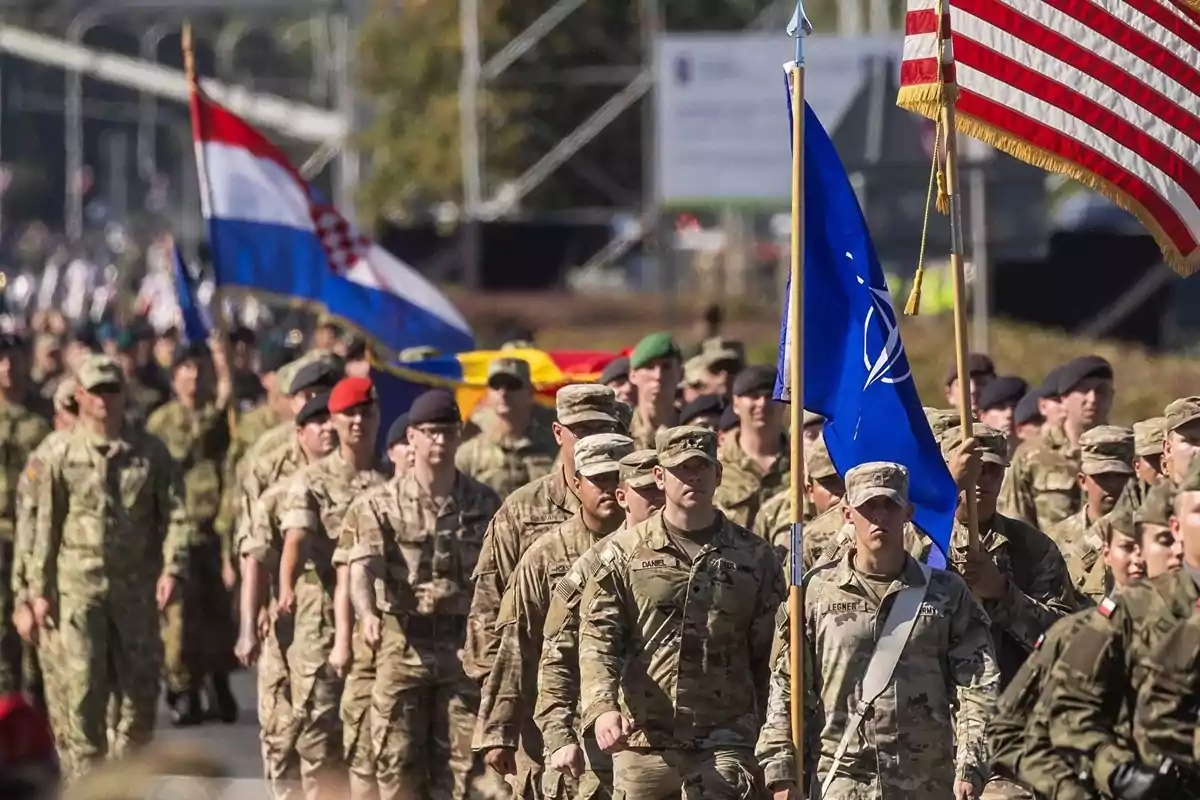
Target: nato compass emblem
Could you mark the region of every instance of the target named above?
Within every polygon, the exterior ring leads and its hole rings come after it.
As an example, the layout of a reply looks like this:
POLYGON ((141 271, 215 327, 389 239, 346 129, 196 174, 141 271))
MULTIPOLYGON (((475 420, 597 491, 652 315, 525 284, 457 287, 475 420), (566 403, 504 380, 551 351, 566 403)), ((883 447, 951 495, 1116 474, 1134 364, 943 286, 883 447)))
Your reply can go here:
MULTIPOLYGON (((868 286, 862 277, 856 276, 859 285, 866 286, 869 292, 871 304, 864 321, 863 338, 863 349, 864 365, 868 371, 864 391, 877 383, 896 384, 911 379, 911 371, 908 366, 900 336, 898 321, 888 289, 868 286), (881 350, 873 355, 871 351, 871 333, 873 324, 878 328, 884 343, 881 350), (895 374, 898 363, 903 369, 903 374, 895 374)), ((846 253, 847 257, 852 259, 851 253, 846 253)))

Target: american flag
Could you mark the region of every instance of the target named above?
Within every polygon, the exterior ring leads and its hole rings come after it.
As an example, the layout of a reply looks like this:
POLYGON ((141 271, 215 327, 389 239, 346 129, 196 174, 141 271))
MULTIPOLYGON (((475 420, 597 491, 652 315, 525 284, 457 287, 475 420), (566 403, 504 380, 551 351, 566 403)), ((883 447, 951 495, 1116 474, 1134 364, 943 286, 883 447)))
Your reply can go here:
POLYGON ((943 98, 953 99, 957 129, 1039 167, 1074 177, 1134 213, 1157 239, 1169 264, 1185 276, 1200 268, 1200 3, 1193 0, 909 0, 898 105, 937 120, 943 98))

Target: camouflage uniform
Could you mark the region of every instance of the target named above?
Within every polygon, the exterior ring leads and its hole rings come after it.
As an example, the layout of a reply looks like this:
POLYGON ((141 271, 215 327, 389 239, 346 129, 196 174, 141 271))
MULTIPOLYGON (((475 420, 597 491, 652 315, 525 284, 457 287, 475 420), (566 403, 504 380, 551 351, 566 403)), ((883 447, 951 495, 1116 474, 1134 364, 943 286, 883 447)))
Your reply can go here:
POLYGON ((220 539, 224 558, 236 563, 236 550, 233 541, 240 506, 241 481, 245 456, 256 441, 269 430, 283 423, 278 412, 269 405, 265 404, 253 409, 240 417, 226 453, 222 471, 222 490, 219 513, 215 523, 215 529, 220 539))
POLYGON ((46 421, 23 406, 4 402, 0 407, 0 445, 3 463, 0 467, 0 533, 0 694, 15 690, 19 687, 22 659, 22 645, 12 624, 14 606, 13 583, 15 527, 18 501, 17 492, 21 477, 31 454, 51 431, 46 421))
POLYGON ((357 471, 338 450, 330 455, 303 468, 292 477, 278 507, 279 528, 285 535, 292 530, 306 531, 308 560, 296 585, 291 631, 278 631, 280 645, 288 667, 292 713, 297 719, 296 746, 306 798, 315 800, 325 779, 340 783, 345 778, 340 708, 343 680, 337 677, 327 662, 334 643, 334 588, 336 579, 333 558, 343 518, 352 501, 368 489, 385 481, 375 469, 357 471))
POLYGON ((1173 625, 1192 614, 1200 595, 1194 576, 1185 569, 1130 583, 1119 594, 1108 597, 1091 612, 1065 649, 1059 663, 1066 672, 1049 694, 1050 738, 1052 746, 1093 761, 1091 779, 1099 791, 1110 793, 1110 781, 1118 767, 1137 758, 1130 746, 1130 729, 1138 692, 1144 681, 1154 648, 1173 625))
MULTIPOLYGON (((961 579, 952 573, 933 569, 917 621, 896 668, 896 677, 875 703, 858 736, 852 738, 824 800, 864 800, 885 797, 951 797, 955 780, 971 781, 979 790, 990 771, 984 725, 992 713, 1000 679, 986 617, 961 579)), ((849 710, 856 705, 888 597, 926 580, 917 562, 909 556, 901 573, 879 603, 862 584, 850 550, 838 561, 823 564, 805 578, 805 660, 804 693, 806 751, 812 759, 805 774, 823 779, 833 766, 832 757, 844 735, 849 710)), ((789 619, 785 610, 779 625, 780 651, 772 674, 767 715, 756 751, 767 783, 799 782, 791 742, 789 619)))
POLYGON ((721 444, 718 454, 723 467, 722 479, 714 501, 732 522, 755 531, 766 538, 767 531, 760 526, 758 516, 764 503, 775 495, 788 490, 790 478, 790 460, 786 438, 781 443, 780 454, 765 473, 758 464, 743 451, 736 436, 730 436, 721 444))
POLYGON ((483 541, 485 526, 501 505, 492 489, 460 473, 449 497, 437 502, 427 496, 411 473, 402 473, 378 490, 354 502, 346 515, 339 547, 356 570, 361 563, 373 581, 375 606, 383 618, 382 637, 376 652, 376 674, 370 712, 370 728, 380 800, 404 797, 435 796, 462 798, 478 796, 483 768, 472 759, 469 740, 479 706, 479 688, 462 670, 459 654, 467 629, 471 580, 483 541))
MULTIPOLYGON (((669 529, 662 513, 614 535, 600 555, 600 564, 584 588, 579 665, 583 731, 588 731, 605 712, 620 712, 632 722, 628 749, 614 755, 615 791, 632 800, 684 795, 720 798, 746 798, 755 791, 753 750, 767 693, 775 613, 784 595, 783 573, 771 547, 763 540, 717 513, 709 541, 692 558, 672 541, 685 533, 669 529)), ((705 430, 681 426, 660 439, 659 462, 666 468, 696 456, 716 461, 716 436, 705 430)))
POLYGON ((630 437, 633 438, 638 449, 654 449, 656 445, 656 437, 658 433, 676 425, 674 418, 656 426, 651 424, 643 415, 639 409, 634 409, 633 417, 629 427, 630 437))
POLYGON ((1185 768, 1194 780, 1200 777, 1200 733, 1197 724, 1197 705, 1200 700, 1200 613, 1194 612, 1166 635, 1155 649, 1154 657, 1145 665, 1146 677, 1138 693, 1133 726, 1133 738, 1142 761, 1155 766, 1168 757, 1185 768))
POLYGON ((177 400, 173 400, 152 413, 146 425, 147 431, 163 442, 183 477, 186 507, 196 528, 197 537, 192 543, 187 576, 180 599, 165 610, 162 631, 164 650, 164 677, 169 691, 180 693, 199 689, 208 674, 227 674, 234 668, 233 647, 235 636, 231 600, 221 574, 221 544, 214 527, 221 496, 220 470, 230 441, 226 411, 213 405, 190 409, 177 400))
MULTIPOLYGON (((806 573, 822 563, 839 561, 853 545, 853 528, 843 517, 844 500, 817 518, 812 524, 804 529, 802 561, 806 573)), ((934 543, 923 531, 910 521, 905 523, 903 533, 906 551, 919 562, 926 563, 934 543)), ((790 547, 789 531, 782 531, 774 542, 782 561, 787 557, 790 547)))
POLYGON ((551 473, 559 449, 549 430, 532 425, 518 438, 501 437, 494 432, 485 431, 462 445, 456 455, 456 466, 462 472, 489 486, 502 498, 506 498, 523 486, 551 473))
POLYGON ((1079 510, 1081 503, 1081 493, 1078 481, 1081 456, 1079 447, 1071 443, 1063 426, 1046 426, 1038 438, 1022 443, 1014 453, 1001 495, 998 510, 1001 514, 1024 522, 1040 530, 1046 530, 1079 510))
POLYGON ((126 396, 125 419, 127 426, 138 428, 144 427, 154 411, 161 407, 166 400, 163 392, 159 389, 143 382, 136 376, 126 381, 126 396))
MULTIPOLYGON (((153 733, 161 654, 154 586, 160 574, 184 575, 192 530, 183 502, 181 481, 169 454, 155 437, 129 430, 119 440, 108 441, 81 426, 74 429, 44 466, 44 477, 39 481, 33 549, 25 571, 30 597, 51 599, 57 609, 54 652, 71 670, 48 683, 48 706, 67 707, 70 721, 62 735, 74 778, 110 753, 107 728, 109 694, 119 693, 121 716, 115 736, 115 755, 149 741, 153 733)), ((86 388, 120 382, 120 371, 112 360, 93 356, 80 369, 80 383, 86 388)))

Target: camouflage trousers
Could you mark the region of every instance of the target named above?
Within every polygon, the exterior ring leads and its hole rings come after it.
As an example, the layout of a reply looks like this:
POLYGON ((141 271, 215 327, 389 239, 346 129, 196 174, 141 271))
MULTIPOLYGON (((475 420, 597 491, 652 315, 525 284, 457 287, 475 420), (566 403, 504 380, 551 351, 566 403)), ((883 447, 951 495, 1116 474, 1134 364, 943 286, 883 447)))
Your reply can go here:
POLYGON ((376 653, 365 642, 356 630, 353 642, 353 659, 346 681, 342 697, 341 710, 344 744, 344 757, 349 768, 350 800, 376 800, 378 792, 375 776, 375 762, 370 724, 370 710, 376 675, 376 653))
POLYGON ((79 777, 105 758, 126 756, 132 749, 149 743, 153 737, 161 659, 161 647, 152 586, 146 586, 141 593, 123 592, 121 597, 97 598, 76 597, 65 591, 60 599, 56 630, 50 650, 55 664, 46 676, 47 704, 52 713, 52 724, 64 754, 64 776, 69 780, 79 777), (115 698, 119 711, 111 748, 109 743, 110 703, 115 698))
POLYGON ((480 701, 479 686, 465 675, 458 653, 464 629, 461 620, 438 618, 416 618, 430 629, 411 639, 399 618, 385 614, 381 641, 376 658, 376 676, 371 705, 371 727, 380 800, 405 800, 432 797, 442 800, 474 800, 504 796, 504 789, 497 777, 483 768, 482 759, 475 758, 470 745, 480 701), (445 632, 438 630, 440 624, 448 627, 445 632))
POLYGON ((236 635, 231 598, 221 576, 221 545, 216 535, 211 532, 202 536, 202 541, 190 548, 187 580, 183 582, 181 596, 163 612, 162 635, 164 654, 164 679, 169 690, 177 693, 201 688, 207 676, 230 673, 236 667, 233 652, 236 635))
POLYGON ((623 800, 665 800, 670 797, 688 800, 749 800, 757 795, 756 778, 757 767, 752 747, 715 747, 694 750, 658 749, 627 750, 614 755, 614 796, 623 800))
POLYGON ((326 583, 311 569, 297 582, 293 617, 290 626, 276 625, 287 664, 292 712, 296 735, 295 749, 299 759, 304 796, 310 800, 346 794, 347 775, 343 752, 343 735, 340 711, 343 683, 328 663, 334 640, 334 615, 332 579, 326 583))
POLYGON ((297 738, 291 704, 289 674, 282 650, 273 630, 264 640, 257 664, 257 689, 261 746, 265 780, 273 800, 297 800, 300 796, 300 766, 295 747, 297 738))

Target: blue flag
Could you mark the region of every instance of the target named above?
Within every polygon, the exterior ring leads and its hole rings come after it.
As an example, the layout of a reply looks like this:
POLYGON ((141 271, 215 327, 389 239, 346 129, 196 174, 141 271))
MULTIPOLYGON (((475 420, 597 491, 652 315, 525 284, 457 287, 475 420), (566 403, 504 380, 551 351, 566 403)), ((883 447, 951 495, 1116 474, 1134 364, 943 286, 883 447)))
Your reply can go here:
MULTIPOLYGON (((832 460, 840 475, 863 462, 888 461, 907 466, 910 476, 910 499, 915 508, 914 521, 942 551, 930 557, 930 566, 943 566, 948 551, 958 493, 924 414, 900 337, 897 316, 858 201, 833 143, 810 107, 804 106, 804 286, 803 329, 804 407, 825 416, 824 438, 832 460)), ((792 348, 788 338, 788 308, 785 300, 780 339, 776 399, 789 401, 788 379, 792 348)), ((790 138, 792 109, 790 85, 787 90, 790 138)))
POLYGON ((173 277, 177 301, 181 313, 182 327, 181 334, 185 342, 207 342, 210 328, 198 297, 198 289, 196 283, 186 265, 179 247, 175 244, 172 251, 173 277))

